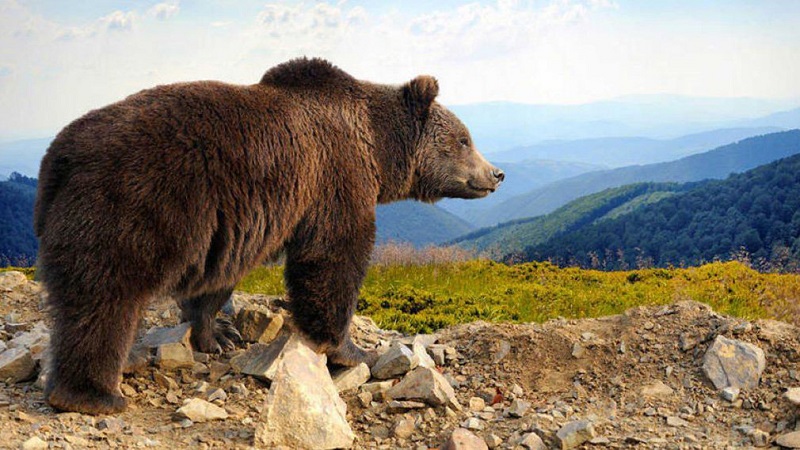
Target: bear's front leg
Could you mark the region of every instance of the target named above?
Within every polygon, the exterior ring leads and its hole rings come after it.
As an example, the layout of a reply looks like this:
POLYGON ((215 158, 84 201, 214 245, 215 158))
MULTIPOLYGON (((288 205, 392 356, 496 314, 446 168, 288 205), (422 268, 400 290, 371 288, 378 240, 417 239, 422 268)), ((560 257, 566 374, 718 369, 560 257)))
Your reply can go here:
POLYGON ((351 223, 347 235, 322 233, 311 231, 300 232, 287 247, 285 275, 290 307, 295 323, 312 341, 319 345, 318 352, 327 354, 330 363, 345 366, 354 366, 362 362, 372 364, 377 358, 374 352, 365 351, 352 342, 349 333, 349 328, 356 307, 359 290, 365 276, 374 240, 374 219, 366 221, 359 232, 351 223))

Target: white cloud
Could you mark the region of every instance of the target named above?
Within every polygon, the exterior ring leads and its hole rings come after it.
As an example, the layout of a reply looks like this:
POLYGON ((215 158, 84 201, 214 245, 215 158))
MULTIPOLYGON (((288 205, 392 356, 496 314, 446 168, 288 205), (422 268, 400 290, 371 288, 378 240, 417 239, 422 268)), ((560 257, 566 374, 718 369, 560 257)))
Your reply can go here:
POLYGON ((101 18, 100 22, 104 24, 108 30, 121 30, 128 31, 132 29, 136 14, 131 11, 125 12, 117 10, 101 18))
POLYGON ((165 20, 177 15, 180 9, 179 3, 176 1, 174 2, 169 2, 159 3, 155 5, 148 10, 148 14, 161 20, 165 20))

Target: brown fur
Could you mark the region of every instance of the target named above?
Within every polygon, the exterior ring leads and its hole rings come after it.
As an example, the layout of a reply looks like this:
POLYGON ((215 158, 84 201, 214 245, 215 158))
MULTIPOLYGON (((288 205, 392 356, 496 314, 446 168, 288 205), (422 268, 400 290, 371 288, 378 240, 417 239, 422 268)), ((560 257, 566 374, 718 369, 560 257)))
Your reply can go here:
POLYGON ((148 89, 75 120, 57 136, 42 161, 34 224, 41 243, 39 261, 54 320, 52 373, 45 397, 57 409, 94 413, 115 413, 127 405, 119 390, 122 364, 132 343, 141 310, 151 296, 166 294, 178 297, 185 319, 192 321, 192 344, 206 353, 229 347, 231 334, 213 320, 235 285, 249 270, 285 249, 286 259, 285 280, 296 323, 338 364, 353 365, 366 355, 349 340, 348 329, 374 240, 376 203, 408 198, 433 201, 444 196, 480 197, 497 187, 503 174, 483 160, 471 144, 467 130, 454 115, 434 101, 439 89, 434 78, 422 76, 399 88, 360 81, 322 60, 297 59, 269 70, 257 85, 239 86, 215 82, 180 83, 148 89))

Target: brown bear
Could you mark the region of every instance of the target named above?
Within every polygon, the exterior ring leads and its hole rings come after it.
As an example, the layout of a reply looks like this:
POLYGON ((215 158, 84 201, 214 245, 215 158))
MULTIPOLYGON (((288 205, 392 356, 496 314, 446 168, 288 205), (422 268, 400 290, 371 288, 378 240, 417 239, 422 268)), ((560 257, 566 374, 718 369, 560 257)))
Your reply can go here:
POLYGON ((35 231, 40 240, 39 267, 54 321, 50 378, 44 396, 55 409, 95 414, 117 413, 127 406, 119 388, 122 367, 132 344, 142 309, 153 295, 171 295, 179 300, 184 319, 191 321, 193 348, 205 353, 230 349, 237 332, 215 317, 239 280, 253 267, 285 251, 285 280, 290 307, 296 324, 335 364, 354 365, 367 355, 350 340, 348 330, 374 242, 376 204, 411 198, 431 202, 443 197, 480 198, 495 190, 505 175, 477 153, 466 127, 446 108, 435 102, 439 86, 433 77, 420 76, 399 87, 357 80, 324 60, 302 58, 270 68, 256 85, 241 86, 209 81, 165 85, 143 91, 77 119, 58 134, 42 160, 35 211, 35 231))

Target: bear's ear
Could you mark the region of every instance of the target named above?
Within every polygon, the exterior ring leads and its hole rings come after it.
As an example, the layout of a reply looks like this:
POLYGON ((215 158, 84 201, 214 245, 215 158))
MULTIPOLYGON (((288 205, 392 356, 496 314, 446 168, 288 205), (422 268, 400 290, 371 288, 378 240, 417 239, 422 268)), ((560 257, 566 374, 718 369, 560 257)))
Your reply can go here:
POLYGON ((426 75, 422 75, 415 78, 403 86, 403 91, 404 97, 412 112, 421 117, 425 117, 432 103, 439 93, 438 81, 434 77, 426 75))

